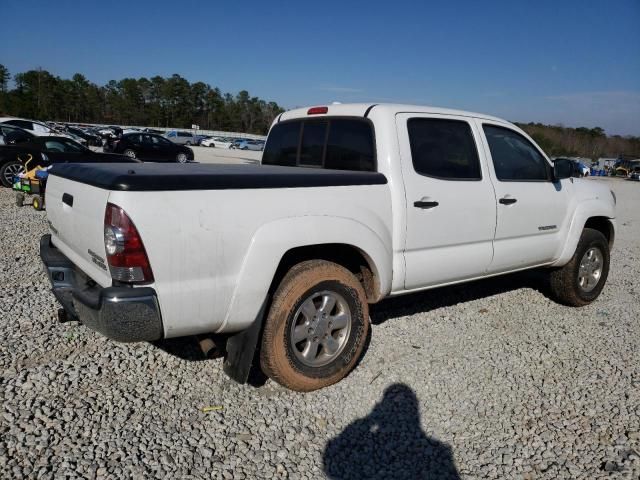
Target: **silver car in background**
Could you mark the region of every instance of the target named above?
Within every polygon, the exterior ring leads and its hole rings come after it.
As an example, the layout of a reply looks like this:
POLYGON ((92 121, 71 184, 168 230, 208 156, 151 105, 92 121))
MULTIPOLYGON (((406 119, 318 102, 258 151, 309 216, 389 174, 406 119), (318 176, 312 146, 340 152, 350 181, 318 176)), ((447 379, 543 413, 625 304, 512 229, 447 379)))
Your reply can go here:
POLYGON ((195 134, 185 131, 170 131, 165 134, 164 137, 176 144, 180 144, 189 146, 198 144, 198 140, 195 134))

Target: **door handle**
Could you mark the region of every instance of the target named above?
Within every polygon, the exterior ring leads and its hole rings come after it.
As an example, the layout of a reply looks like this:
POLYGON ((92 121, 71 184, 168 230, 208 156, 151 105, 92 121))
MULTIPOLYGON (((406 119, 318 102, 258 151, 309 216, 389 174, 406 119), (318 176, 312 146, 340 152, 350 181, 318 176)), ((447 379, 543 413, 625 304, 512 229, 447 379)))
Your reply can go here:
POLYGON ((440 202, 434 201, 415 201, 413 206, 419 208, 424 209, 430 209, 438 206, 440 202))
POLYGON ((513 198, 510 198, 504 197, 500 199, 499 198, 499 203, 504 205, 508 205, 513 204, 517 202, 517 199, 513 198))
POLYGON ((64 193, 62 197, 62 202, 70 207, 73 207, 73 200, 74 200, 73 196, 67 193, 64 193))

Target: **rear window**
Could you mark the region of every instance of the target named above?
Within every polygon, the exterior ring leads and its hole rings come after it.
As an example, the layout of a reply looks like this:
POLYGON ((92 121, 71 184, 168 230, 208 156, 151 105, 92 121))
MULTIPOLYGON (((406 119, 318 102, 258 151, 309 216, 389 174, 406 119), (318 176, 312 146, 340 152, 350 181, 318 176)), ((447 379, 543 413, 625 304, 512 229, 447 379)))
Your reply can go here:
POLYGON ((364 171, 376 171, 373 126, 365 119, 331 118, 329 119, 297 120, 276 124, 271 130, 265 146, 262 163, 266 165, 299 166, 343 170, 364 171))

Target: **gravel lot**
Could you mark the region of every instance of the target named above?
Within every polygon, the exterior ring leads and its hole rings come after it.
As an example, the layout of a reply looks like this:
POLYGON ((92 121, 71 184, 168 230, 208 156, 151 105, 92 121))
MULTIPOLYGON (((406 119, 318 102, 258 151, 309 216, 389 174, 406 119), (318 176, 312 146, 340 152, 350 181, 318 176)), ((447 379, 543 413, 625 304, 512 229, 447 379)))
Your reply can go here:
POLYGON ((593 179, 588 181, 609 182, 618 195, 618 232, 608 284, 598 302, 582 309, 564 308, 547 299, 539 274, 533 272, 394 299, 372 308, 373 330, 368 352, 356 370, 338 385, 310 394, 295 394, 257 376, 252 385, 237 385, 224 376, 220 359, 202 359, 194 339, 152 344, 116 344, 76 324, 57 324, 55 317, 57 307, 37 256, 38 239, 46 230, 44 213, 13 205, 13 192, 0 190, 0 448, 0 478, 298 478, 550 478, 640 478, 640 286, 640 184, 615 179, 593 179))

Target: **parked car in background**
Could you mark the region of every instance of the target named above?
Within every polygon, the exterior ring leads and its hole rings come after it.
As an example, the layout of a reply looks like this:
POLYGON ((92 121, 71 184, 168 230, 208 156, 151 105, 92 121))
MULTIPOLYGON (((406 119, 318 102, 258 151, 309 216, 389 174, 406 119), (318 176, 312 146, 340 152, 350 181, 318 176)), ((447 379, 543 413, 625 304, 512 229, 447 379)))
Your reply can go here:
POLYGON ((208 147, 225 148, 229 149, 233 142, 232 139, 225 137, 213 137, 206 139, 201 142, 201 146, 208 147))
POLYGON ((23 142, 28 141, 35 137, 35 135, 21 128, 6 124, 0 124, 0 145, 7 145, 18 144, 23 142))
POLYGON ((578 161, 577 163, 576 161, 576 169, 580 177, 582 177, 589 176, 591 173, 591 169, 583 163, 578 161))
POLYGON ((101 137, 98 135, 90 132, 76 127, 71 126, 67 126, 66 131, 81 138, 90 146, 102 146, 101 137))
POLYGON ((162 136, 156 134, 146 133, 133 133, 125 135, 109 144, 109 150, 115 153, 119 153, 148 162, 172 162, 185 163, 194 160, 193 150, 187 146, 174 143, 162 136))
POLYGON ((73 163, 130 162, 137 161, 123 155, 110 154, 95 152, 67 137, 49 136, 33 136, 30 140, 12 145, 0 146, 0 183, 7 188, 11 186, 13 177, 24 170, 25 163, 29 170, 39 166, 47 166, 54 163, 62 163, 69 162, 73 163))
POLYGON ((164 131, 150 128, 145 128, 144 127, 143 132, 150 133, 152 133, 160 135, 164 135, 165 133, 164 131))
POLYGON ((240 149, 241 150, 245 150, 262 151, 264 148, 264 142, 256 140, 247 140, 246 139, 234 143, 230 148, 240 149))
POLYGON ((200 146, 204 140, 211 138, 211 136, 209 135, 203 135, 197 134, 199 135, 195 135, 195 141, 197 142, 194 144, 200 146))
POLYGON ((191 145, 197 145, 197 140, 196 135, 189 132, 183 131, 169 131, 163 136, 168 139, 172 142, 178 144, 190 146, 191 145))
POLYGON ((43 136, 56 134, 55 133, 52 128, 43 123, 31 120, 23 119, 12 117, 0 117, 0 124, 12 125, 23 129, 37 136, 43 136))

